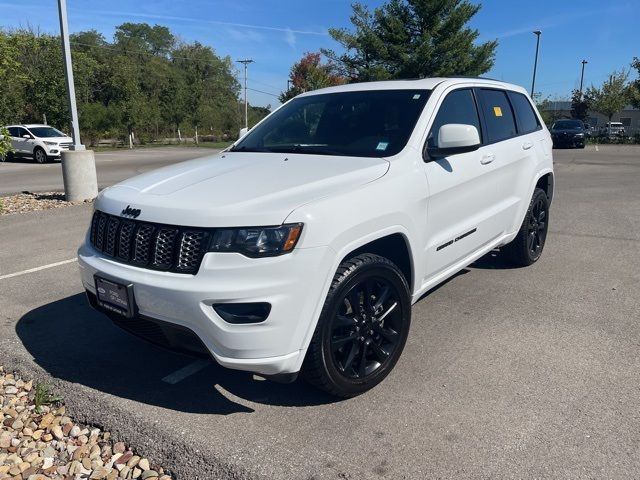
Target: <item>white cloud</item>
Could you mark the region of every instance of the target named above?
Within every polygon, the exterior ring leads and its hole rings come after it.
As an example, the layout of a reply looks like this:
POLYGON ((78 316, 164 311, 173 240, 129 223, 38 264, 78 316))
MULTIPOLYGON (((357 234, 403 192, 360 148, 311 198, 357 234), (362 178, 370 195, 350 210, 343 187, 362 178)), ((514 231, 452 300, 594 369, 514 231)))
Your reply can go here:
POLYGON ((291 48, 295 48, 296 44, 296 36, 294 32, 290 29, 287 29, 286 32, 285 36, 285 40, 287 43, 291 48))

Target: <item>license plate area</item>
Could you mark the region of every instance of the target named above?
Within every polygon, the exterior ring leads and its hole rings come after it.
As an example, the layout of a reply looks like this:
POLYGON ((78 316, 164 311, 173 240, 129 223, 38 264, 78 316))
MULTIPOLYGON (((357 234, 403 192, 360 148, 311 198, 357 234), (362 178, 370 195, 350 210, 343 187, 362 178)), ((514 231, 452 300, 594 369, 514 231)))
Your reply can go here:
POLYGON ((100 308, 120 315, 127 318, 133 318, 135 315, 135 303, 133 293, 133 283, 126 284, 96 275, 94 277, 96 292, 97 303, 100 308))

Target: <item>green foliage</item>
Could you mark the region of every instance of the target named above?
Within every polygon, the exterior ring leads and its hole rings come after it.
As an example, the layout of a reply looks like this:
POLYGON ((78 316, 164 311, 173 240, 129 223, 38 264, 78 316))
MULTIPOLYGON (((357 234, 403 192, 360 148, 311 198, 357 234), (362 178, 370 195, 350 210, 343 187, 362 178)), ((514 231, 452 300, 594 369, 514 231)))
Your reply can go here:
POLYGON ((50 392, 50 387, 46 384, 37 384, 35 388, 34 397, 35 412, 39 414, 42 412, 42 406, 48 406, 54 403, 60 402, 62 398, 50 392))
POLYGON ((331 37, 343 46, 346 52, 340 55, 331 50, 321 51, 329 58, 338 63, 346 77, 359 81, 412 78, 432 76, 462 75, 477 76, 483 74, 493 66, 498 41, 490 41, 476 45, 479 34, 477 30, 469 28, 467 24, 480 9, 480 5, 473 5, 467 0, 390 0, 371 12, 364 4, 354 3, 351 19, 355 31, 333 28, 329 30, 331 37))
POLYGON ((571 104, 571 114, 572 118, 584 121, 588 118, 588 111, 591 105, 591 99, 587 95, 583 95, 578 89, 572 91, 571 104))
POLYGON ((11 139, 10 139, 8 130, 2 126, 0 129, 0 158, 4 158, 8 152, 12 151, 11 139))
POLYGON ((592 86, 587 90, 587 96, 591 101, 592 107, 595 111, 599 112, 608 117, 610 122, 614 114, 620 112, 629 101, 629 91, 627 83, 629 72, 625 70, 613 72, 600 88, 592 86))
POLYGON ((632 64, 631 63, 632 68, 636 69, 639 78, 632 82, 629 88, 629 99, 633 106, 640 109, 640 58, 634 57, 632 64))
MULTIPOLYGON (((71 35, 72 58, 81 132, 84 143, 96 144, 101 138, 118 138, 124 141, 132 131, 138 140, 145 142, 177 135, 178 128, 184 136, 193 135, 196 125, 200 132, 219 138, 236 136, 241 124, 241 108, 238 96, 240 87, 235 77, 234 64, 230 58, 217 56, 212 48, 196 43, 181 43, 165 26, 125 23, 116 28, 112 43, 94 29, 71 35)), ((48 123, 65 131, 70 122, 59 37, 23 29, 12 31, 0 31, 0 124, 41 122, 45 114, 48 123)))
POLYGON ((534 97, 535 102, 538 110, 546 126, 550 128, 552 124, 562 116, 553 107, 553 102, 548 97, 543 99, 538 98, 534 97))
POLYGON ((283 103, 296 96, 304 92, 327 87, 346 83, 346 78, 341 76, 336 66, 333 62, 322 63, 320 53, 306 53, 300 60, 292 66, 290 73, 291 84, 288 89, 280 94, 279 100, 283 103))

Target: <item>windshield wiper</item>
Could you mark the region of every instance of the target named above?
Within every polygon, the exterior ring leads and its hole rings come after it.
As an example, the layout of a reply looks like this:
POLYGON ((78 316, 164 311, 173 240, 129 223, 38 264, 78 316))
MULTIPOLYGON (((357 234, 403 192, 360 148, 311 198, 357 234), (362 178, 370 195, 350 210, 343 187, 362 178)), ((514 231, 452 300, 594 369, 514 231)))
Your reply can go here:
POLYGON ((229 150, 229 152, 270 152, 271 150, 263 148, 251 147, 242 146, 240 147, 234 147, 229 150))
POLYGON ((342 155, 345 153, 330 149, 329 149, 324 146, 320 145, 308 144, 310 145, 302 144, 296 144, 291 146, 283 147, 277 147, 271 148, 268 150, 277 153, 294 153, 313 154, 336 155, 342 155))

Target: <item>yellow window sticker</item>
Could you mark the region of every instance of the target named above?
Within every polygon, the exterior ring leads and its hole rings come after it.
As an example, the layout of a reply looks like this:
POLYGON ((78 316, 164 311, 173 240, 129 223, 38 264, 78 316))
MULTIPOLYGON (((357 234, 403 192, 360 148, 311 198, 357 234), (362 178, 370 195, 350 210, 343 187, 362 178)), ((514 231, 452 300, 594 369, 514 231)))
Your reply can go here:
POLYGON ((501 107, 497 106, 494 106, 493 108, 495 116, 497 117, 501 117, 503 115, 502 112, 501 107))

